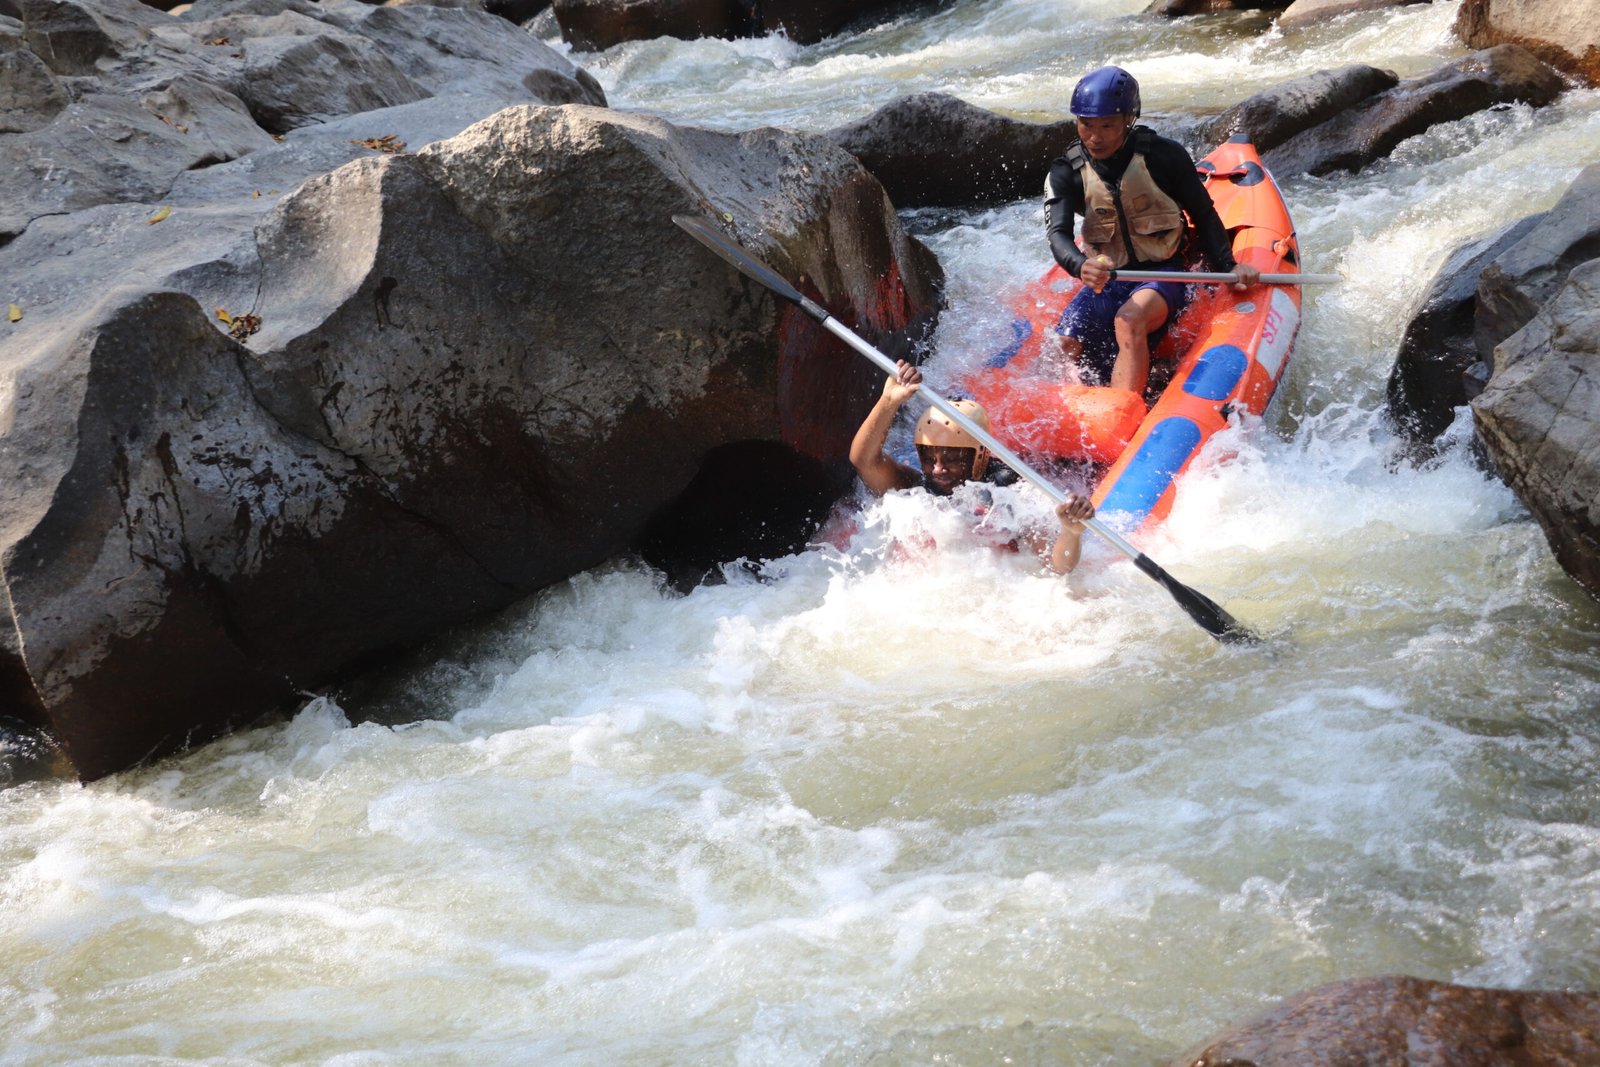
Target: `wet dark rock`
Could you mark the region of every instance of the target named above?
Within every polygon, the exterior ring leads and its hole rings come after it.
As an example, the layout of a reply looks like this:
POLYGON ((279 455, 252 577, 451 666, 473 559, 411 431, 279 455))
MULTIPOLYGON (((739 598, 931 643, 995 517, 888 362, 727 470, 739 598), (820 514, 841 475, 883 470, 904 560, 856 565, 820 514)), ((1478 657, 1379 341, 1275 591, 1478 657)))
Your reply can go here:
POLYGON ((31 781, 58 779, 70 775, 71 771, 60 751, 46 734, 27 723, 0 713, 0 790, 31 781))
POLYGON ((552 8, 564 40, 574 48, 583 51, 598 52, 626 41, 668 37, 687 39, 706 37, 731 38, 750 35, 749 13, 733 0, 572 0, 553 0, 552 8))
POLYGON ((1254 95, 1228 109, 1204 127, 1204 140, 1211 144, 1222 143, 1237 134, 1246 134, 1259 152, 1267 152, 1295 135, 1333 119, 1360 103, 1397 85, 1399 80, 1395 73, 1355 63, 1340 69, 1319 71, 1254 95))
POLYGON ((550 0, 485 0, 484 9, 489 13, 516 23, 521 24, 537 16, 550 7, 550 0))
POLYGON ((949 6, 954 0, 733 0, 737 5, 750 11, 753 31, 759 35, 781 32, 799 43, 815 43, 854 26, 861 26, 906 13, 930 11, 949 6))
MULTIPOLYGON (((1574 268, 1552 298, 1527 325, 1496 348, 1492 376, 1482 395, 1472 402, 1477 431, 1501 475, 1539 522, 1554 555, 1565 571, 1596 598, 1600 600, 1600 258, 1574 268)), ((1600 1062, 1600 1045, 1594 1046, 1586 1062, 1600 1062)))
POLYGON ((675 500, 651 519, 634 543, 645 560, 664 573, 672 588, 685 592, 698 585, 720 583, 730 562, 759 574, 759 562, 784 557, 802 550, 841 496, 840 471, 834 465, 775 442, 752 441, 719 446, 707 453, 694 479, 675 500))
POLYGON ((736 38, 781 32, 800 44, 814 43, 851 27, 904 12, 944 7, 950 0, 554 0, 551 5, 564 40, 581 51, 599 51, 627 41, 665 36, 683 39, 706 37, 736 38))
POLYGON ((1541 221, 1543 215, 1527 217, 1488 236, 1456 249, 1436 274, 1423 301, 1407 325, 1387 387, 1388 410, 1395 427, 1415 445, 1428 445, 1449 427, 1458 409, 1481 391, 1483 382, 1468 374, 1485 360, 1474 337, 1480 276, 1487 265, 1521 239, 1541 221))
POLYGON ((147 224, 144 206, 98 208, 94 229, 118 263, 103 276, 55 277, 53 293, 29 282, 54 249, 81 246, 81 220, 41 220, 0 253, 0 281, 30 308, 7 345, 4 367, 13 400, 0 450, 0 551, 24 666, 45 721, 82 776, 91 778, 220 733, 336 678, 351 665, 486 613, 625 550, 695 479, 707 454, 752 443, 783 448, 848 484, 847 443, 879 384, 878 373, 796 309, 780 306, 670 224, 671 212, 712 213, 755 252, 888 350, 899 353, 933 313, 938 269, 929 251, 906 238, 879 184, 826 139, 771 130, 736 137, 570 105, 511 108, 415 153, 372 155, 305 182, 234 238, 207 233, 211 218, 147 224), (214 307, 255 314, 260 328, 239 341, 216 321, 214 307))
POLYGON ((1521 45, 1557 69, 1578 77, 1591 86, 1600 85, 1600 11, 1592 0, 1464 0, 1456 16, 1455 32, 1469 47, 1481 49, 1504 43, 1521 45))
POLYGON ((1265 154, 1264 161, 1279 179, 1302 173, 1325 175, 1339 170, 1356 171, 1389 154, 1399 143, 1440 123, 1453 121, 1495 105, 1522 102, 1541 107, 1563 92, 1564 84, 1557 73, 1526 50, 1514 45, 1500 45, 1456 60, 1423 77, 1406 80, 1331 119, 1295 135, 1265 154))
POLYGON ((826 135, 857 157, 882 183, 897 207, 967 206, 1014 200, 1038 193, 1051 161, 1077 137, 1071 120, 1046 124, 1025 122, 1001 116, 942 93, 921 93, 896 100, 861 121, 832 130, 826 135))
POLYGON ((1478 988, 1400 976, 1338 981, 1301 993, 1174 1061, 1172 1067, 1358 1067, 1381 1064, 1428 1067, 1580 1067, 1600 1063, 1600 994, 1581 992, 1528 992, 1478 988))

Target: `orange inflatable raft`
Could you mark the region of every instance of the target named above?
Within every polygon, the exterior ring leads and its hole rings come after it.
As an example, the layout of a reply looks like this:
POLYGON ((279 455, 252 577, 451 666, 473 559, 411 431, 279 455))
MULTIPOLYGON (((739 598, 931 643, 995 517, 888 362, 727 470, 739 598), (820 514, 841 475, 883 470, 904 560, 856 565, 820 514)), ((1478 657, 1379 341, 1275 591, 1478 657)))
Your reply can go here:
MULTIPOLYGON (((1283 375, 1300 321, 1301 287, 1290 284, 1260 285, 1240 293, 1227 286, 1203 286, 1152 357, 1152 380, 1176 362, 1169 381, 1148 411, 1144 397, 1125 390, 1062 383, 1073 374, 1051 358, 1062 314, 1081 284, 1057 266, 1026 288, 1014 305, 1013 340, 984 362, 983 369, 962 384, 987 410, 998 437, 1017 452, 1110 464, 1093 497, 1102 517, 1128 529, 1165 516, 1172 506, 1176 480, 1233 412, 1263 413, 1283 375)), ((1300 273, 1300 256, 1292 219, 1272 178, 1247 140, 1238 138, 1218 147, 1196 165, 1223 223, 1232 236, 1234 258, 1269 274, 1300 273)))

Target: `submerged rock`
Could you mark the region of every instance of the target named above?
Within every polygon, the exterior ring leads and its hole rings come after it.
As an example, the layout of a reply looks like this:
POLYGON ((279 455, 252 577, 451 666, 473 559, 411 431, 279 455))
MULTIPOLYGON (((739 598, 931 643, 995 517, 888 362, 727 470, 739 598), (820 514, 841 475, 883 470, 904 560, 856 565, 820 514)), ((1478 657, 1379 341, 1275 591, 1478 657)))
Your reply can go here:
POLYGON ((1301 993, 1176 1060, 1171 1067, 1352 1067, 1356 1065, 1403 1064, 1413 1067, 1497 1067, 1511 1063, 1527 1067, 1573 1067, 1600 1062, 1600 994, 1485 989, 1401 976, 1336 981, 1301 993))

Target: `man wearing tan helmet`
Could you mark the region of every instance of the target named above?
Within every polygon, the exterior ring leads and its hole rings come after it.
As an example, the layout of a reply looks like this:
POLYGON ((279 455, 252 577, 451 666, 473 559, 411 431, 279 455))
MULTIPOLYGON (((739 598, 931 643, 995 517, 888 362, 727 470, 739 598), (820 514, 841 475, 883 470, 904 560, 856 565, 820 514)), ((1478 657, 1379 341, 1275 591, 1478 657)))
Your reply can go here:
MULTIPOLYGON (((858 430, 851 444, 850 459, 865 485, 876 496, 894 490, 921 487, 936 495, 947 496, 963 483, 984 479, 991 458, 988 450, 936 408, 929 408, 917 425, 914 438, 921 467, 920 472, 888 456, 885 449, 888 434, 898 412, 922 384, 922 371, 903 360, 897 362, 897 374, 887 379, 879 399, 858 430)), ((1048 563, 1056 573, 1071 572, 1079 560, 1084 520, 1094 517, 1093 503, 1085 496, 1073 494, 1055 509, 1062 530, 1048 549, 1048 563)), ((955 406, 971 420, 988 429, 988 418, 980 405, 970 400, 955 401, 955 406)), ((1043 537, 1020 536, 1042 556, 1046 554, 1043 537)))

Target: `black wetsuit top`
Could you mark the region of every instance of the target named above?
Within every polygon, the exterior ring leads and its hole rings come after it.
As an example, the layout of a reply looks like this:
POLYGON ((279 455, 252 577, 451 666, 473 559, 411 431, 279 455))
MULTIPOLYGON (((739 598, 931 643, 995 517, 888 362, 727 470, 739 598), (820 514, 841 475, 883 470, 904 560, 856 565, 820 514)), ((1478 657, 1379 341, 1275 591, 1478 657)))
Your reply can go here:
MULTIPOLYGON (((1121 149, 1104 162, 1082 155, 1114 191, 1137 149, 1144 153, 1148 170, 1156 184, 1179 204, 1194 225, 1200 247, 1213 271, 1232 271, 1235 266, 1230 239, 1195 168, 1195 161, 1178 142, 1159 136, 1147 127, 1137 126, 1121 149)), ((1045 204, 1050 247, 1057 262, 1076 278, 1087 256, 1074 242, 1074 218, 1085 214, 1085 196, 1080 171, 1068 158, 1076 153, 1070 152, 1052 162, 1049 172, 1045 204)), ((1147 270, 1164 268, 1165 264, 1134 261, 1125 265, 1125 269, 1147 270)))

